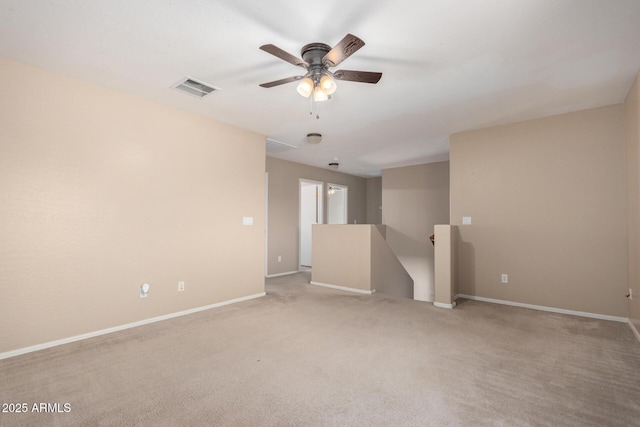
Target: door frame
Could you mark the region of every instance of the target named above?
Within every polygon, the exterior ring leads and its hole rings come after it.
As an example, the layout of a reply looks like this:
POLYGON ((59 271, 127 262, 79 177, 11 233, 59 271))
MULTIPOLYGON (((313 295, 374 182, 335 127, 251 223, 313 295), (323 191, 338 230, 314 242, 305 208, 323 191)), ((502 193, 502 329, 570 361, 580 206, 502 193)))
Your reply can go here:
POLYGON ((299 212, 298 229, 298 267, 301 271, 302 267, 303 233, 302 230, 302 188, 304 184, 316 185, 316 224, 322 224, 324 220, 324 182, 303 178, 299 178, 299 187, 298 185, 299 193, 298 207, 299 212))
MULTIPOLYGON (((342 189, 339 191, 344 191, 344 224, 348 224, 348 186, 340 184, 327 183, 327 193, 331 187, 336 187, 342 189)), ((327 223, 330 224, 330 200, 328 192, 327 195, 327 223)))

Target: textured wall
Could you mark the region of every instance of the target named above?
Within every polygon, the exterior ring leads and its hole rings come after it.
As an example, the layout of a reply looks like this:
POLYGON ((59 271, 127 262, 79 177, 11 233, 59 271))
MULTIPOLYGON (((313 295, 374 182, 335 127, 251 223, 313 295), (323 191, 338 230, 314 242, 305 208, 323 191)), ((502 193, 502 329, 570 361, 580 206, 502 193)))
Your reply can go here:
POLYGON ((372 226, 363 224, 355 225, 335 225, 322 224, 313 226, 313 258, 312 281, 324 284, 338 286, 365 291, 374 291, 372 280, 371 231, 372 226))
POLYGON ((383 210, 382 215, 383 222, 386 226, 386 239, 392 249, 414 281, 414 298, 423 301, 434 301, 434 250, 429 238, 436 224, 449 224, 449 162, 436 162, 427 164, 383 170, 382 187, 383 210))
POLYGON ((273 275, 295 271, 299 269, 299 185, 300 179, 304 179, 323 182, 325 191, 323 204, 325 212, 323 216, 326 222, 327 215, 326 210, 327 204, 326 195, 327 183, 342 185, 348 186, 348 223, 353 224, 354 220, 359 224, 366 223, 366 179, 333 171, 269 157, 266 157, 266 170, 268 174, 268 267, 267 275, 273 275), (281 262, 276 261, 278 256, 283 257, 281 262))
POLYGON ((367 209, 366 223, 370 224, 382 224, 382 212, 381 208, 382 204, 382 177, 377 177, 375 178, 368 178, 366 182, 367 195, 366 199, 367 209))
POLYGON ((457 280, 459 293, 503 300, 613 316, 627 316, 625 297, 627 279, 627 227, 624 116, 623 105, 616 105, 451 135, 451 223, 459 227, 457 280), (509 284, 501 284, 501 273, 509 274, 509 284), (472 217, 472 225, 461 225, 464 216, 472 217))
POLYGON ((640 74, 638 74, 625 102, 626 116, 627 166, 628 232, 628 287, 633 290, 634 298, 629 301, 629 310, 628 315, 636 330, 640 332, 640 74))
POLYGON ((243 130, 37 68, 0 59, 0 224, 0 353, 189 309, 264 292, 264 136, 243 130), (139 287, 144 281, 152 285, 148 298, 139 299, 139 287), (243 215, 254 217, 254 226, 242 226, 243 215), (177 281, 185 281, 185 292, 177 293, 177 281))

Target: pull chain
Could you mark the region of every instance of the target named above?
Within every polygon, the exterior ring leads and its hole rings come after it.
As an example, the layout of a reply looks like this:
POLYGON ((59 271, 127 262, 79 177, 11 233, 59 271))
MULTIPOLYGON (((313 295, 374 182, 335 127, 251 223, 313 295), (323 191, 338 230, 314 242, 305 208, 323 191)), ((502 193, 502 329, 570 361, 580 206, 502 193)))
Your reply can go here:
POLYGON ((314 101, 313 94, 309 97, 309 114, 312 116, 314 112, 314 106, 316 110, 316 119, 319 120, 319 114, 317 111, 317 103, 314 101))

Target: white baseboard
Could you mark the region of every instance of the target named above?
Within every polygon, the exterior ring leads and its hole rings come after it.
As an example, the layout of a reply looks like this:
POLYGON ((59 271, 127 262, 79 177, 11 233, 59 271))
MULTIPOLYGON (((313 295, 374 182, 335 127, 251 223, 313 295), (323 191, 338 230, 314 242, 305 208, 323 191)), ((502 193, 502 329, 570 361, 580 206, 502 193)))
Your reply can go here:
POLYGON ((502 300, 463 294, 458 294, 455 299, 462 298, 486 302, 519 307, 543 311, 586 317, 627 323, 629 318, 585 312, 556 308, 544 306, 534 305, 502 300))
POLYGON ((283 276, 295 274, 300 272, 303 270, 295 270, 297 271, 292 271, 281 273, 268 275, 264 276, 267 278, 271 278, 283 276))
POLYGON ((433 302, 433 305, 437 307, 442 308, 452 309, 456 306, 456 302, 455 301, 450 304, 435 302, 433 302))
POLYGON ((312 281, 311 280, 309 284, 317 286, 330 288, 335 289, 346 291, 370 295, 375 293, 375 290, 365 290, 354 288, 346 287, 335 285, 318 282, 312 281))
POLYGON ((32 352, 70 343, 103 335, 136 327, 152 323, 195 313, 231 304, 258 298, 266 295, 266 292, 256 294, 247 296, 221 302, 209 305, 172 313, 114 327, 100 330, 58 340, 27 347, 2 353, 0 353, 0 360, 32 352))
POLYGON ((631 319, 628 319, 628 324, 638 340, 640 343, 640 333, 632 322, 631 319))

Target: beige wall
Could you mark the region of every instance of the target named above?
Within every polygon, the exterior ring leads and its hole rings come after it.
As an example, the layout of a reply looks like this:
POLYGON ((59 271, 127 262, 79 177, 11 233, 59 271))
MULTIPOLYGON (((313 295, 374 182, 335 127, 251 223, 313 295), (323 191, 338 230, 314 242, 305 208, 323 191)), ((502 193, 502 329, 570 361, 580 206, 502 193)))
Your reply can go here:
POLYGON ((386 240, 386 227, 382 225, 375 225, 371 230, 371 251, 372 255, 371 264, 371 269, 372 287, 377 292, 393 296, 412 299, 414 295, 414 285, 413 280, 391 249, 386 240))
POLYGON ((313 238, 312 245, 313 257, 312 282, 316 282, 321 284, 337 286, 369 292, 373 290, 371 276, 371 225, 360 224, 356 225, 332 225, 322 224, 313 226, 313 238))
POLYGON ((429 239, 435 224, 447 224, 449 220, 449 162, 438 162, 427 164, 383 170, 382 183, 382 196, 383 204, 382 219, 387 228, 387 241, 394 252, 414 281, 414 299, 433 302, 434 296, 434 249, 429 239))
POLYGON ((625 106, 626 112, 627 169, 628 213, 628 287, 633 290, 634 299, 629 301, 628 317, 638 331, 640 331, 640 104, 640 74, 638 74, 627 98, 625 106))
POLYGON ((366 219, 366 223, 371 224, 382 224, 382 212, 381 208, 382 204, 382 177, 377 177, 375 178, 368 178, 366 181, 366 188, 367 192, 366 199, 367 210, 366 219))
MULTIPOLYGON (((328 183, 348 186, 348 222, 353 225, 354 219, 359 224, 365 223, 367 210, 366 197, 366 179, 326 169, 318 168, 278 159, 271 157, 266 157, 266 169, 268 176, 268 275, 273 275, 295 271, 299 270, 299 179, 305 179, 323 182, 325 191, 328 183), (276 261, 278 256, 283 257, 281 262, 276 261)), ((326 191, 323 204, 325 210, 324 217, 326 222, 326 191)))
POLYGON ((0 210, 0 353, 198 307, 264 292, 264 136, 30 66, 0 58, 0 210), (139 299, 139 286, 146 281, 152 286, 147 299, 139 299), (242 226, 243 215, 254 217, 254 226, 242 226), (177 281, 185 281, 185 292, 177 293, 177 281))
MULTIPOLYGON (((359 224, 365 224, 367 215, 367 194, 366 179, 334 171, 282 160, 267 156, 268 192, 269 213, 268 218, 268 244, 267 275, 272 275, 291 272, 300 269, 298 264, 300 241, 299 226, 300 221, 299 212, 299 191, 300 179, 324 182, 324 187, 326 191, 328 183, 349 186, 349 192, 348 209, 349 225, 355 221, 359 224), (278 263, 278 256, 282 257, 282 261, 278 263)), ((325 191, 324 197, 324 218, 326 223, 327 213, 327 196, 325 191)))
POLYGON ((434 304, 443 307, 452 308, 455 303, 455 239, 457 239, 457 234, 456 227, 448 224, 435 224, 434 229, 434 246, 435 293, 434 304))
POLYGON ((384 226, 367 224, 327 225, 313 225, 313 265, 311 284, 335 286, 368 292, 376 292, 398 297, 413 298, 413 281, 391 250, 384 237, 384 226))
POLYGON ((627 278, 626 247, 627 234, 624 119, 623 105, 615 105, 601 108, 456 134, 450 139, 451 179, 451 224, 459 226, 457 276, 459 293, 516 302, 600 314, 627 317, 625 295, 627 278), (501 273, 509 274, 509 284, 500 284, 501 273), (472 225, 462 225, 462 216, 472 217, 472 225))

